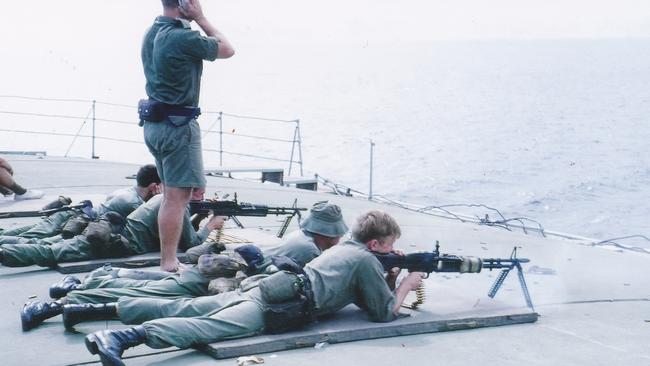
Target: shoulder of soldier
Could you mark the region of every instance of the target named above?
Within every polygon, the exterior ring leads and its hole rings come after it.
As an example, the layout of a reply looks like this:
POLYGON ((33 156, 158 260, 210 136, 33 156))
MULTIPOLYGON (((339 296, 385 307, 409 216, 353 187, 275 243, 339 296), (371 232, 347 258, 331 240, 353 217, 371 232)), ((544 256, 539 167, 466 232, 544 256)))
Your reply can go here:
POLYGON ((344 253, 340 253, 347 256, 356 262, 358 267, 379 267, 382 265, 372 252, 370 252, 364 244, 357 242, 353 240, 348 240, 343 243, 337 245, 331 249, 338 248, 344 253))
POLYGON ((133 186, 128 188, 123 188, 116 190, 110 194, 108 198, 107 197, 107 201, 112 200, 129 200, 135 196, 133 195, 137 195, 137 191, 136 191, 133 186))

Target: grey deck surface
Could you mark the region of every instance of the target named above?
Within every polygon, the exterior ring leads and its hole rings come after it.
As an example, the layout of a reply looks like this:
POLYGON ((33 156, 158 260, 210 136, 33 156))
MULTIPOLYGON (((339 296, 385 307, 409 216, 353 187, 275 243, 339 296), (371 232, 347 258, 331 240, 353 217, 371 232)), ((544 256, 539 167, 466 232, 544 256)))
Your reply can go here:
MULTIPOLYGON (((257 353, 270 365, 325 365, 335 362, 341 365, 371 364, 375 365, 426 364, 463 365, 488 362, 504 365, 650 365, 650 255, 591 247, 582 242, 476 225, 420 214, 359 199, 223 178, 208 177, 208 192, 237 193, 242 201, 279 205, 291 204, 296 197, 300 206, 309 207, 314 202, 327 199, 342 206, 346 220, 351 225, 356 216, 370 208, 384 209, 395 216, 402 227, 403 235, 397 246, 406 252, 432 249, 436 239, 441 241, 441 252, 484 257, 507 257, 514 245, 520 246, 520 256, 530 258, 532 262, 524 266, 530 291, 540 317, 537 323, 439 333, 424 334, 333 344, 280 352, 257 353)), ((78 333, 64 332, 59 316, 26 334, 20 330, 19 309, 30 296, 46 301, 48 286, 62 277, 58 272, 37 267, 15 268, 0 267, 1 298, 0 303, 0 357, 2 365, 66 365, 97 361, 83 346, 83 337, 87 333, 108 327, 121 328, 126 327, 116 321, 87 323, 77 329, 78 333)), ((113 189, 133 185, 133 180, 124 179, 138 170, 136 165, 77 159, 23 156, 5 156, 15 168, 17 179, 27 187, 45 189, 49 196, 35 202, 11 202, 0 198, 0 211, 37 209, 60 194, 71 195, 74 201, 89 198, 98 201, 113 189)), ((491 317, 497 314, 528 314, 515 276, 511 274, 495 300, 485 296, 498 272, 477 274, 433 274, 426 281, 427 302, 406 321, 417 321, 491 317)), ((140 346, 126 352, 127 365, 195 365, 236 364, 233 359, 217 360, 197 350, 154 350, 140 346)), ((339 327, 378 326, 365 321, 361 312, 350 308, 329 321, 316 324, 325 327, 339 327)), ((244 225, 273 236, 281 224, 276 217, 266 218, 241 218, 244 225)), ((29 222, 34 219, 13 219, 0 222, 3 227, 29 222)), ((297 227, 294 221, 289 230, 297 227)))

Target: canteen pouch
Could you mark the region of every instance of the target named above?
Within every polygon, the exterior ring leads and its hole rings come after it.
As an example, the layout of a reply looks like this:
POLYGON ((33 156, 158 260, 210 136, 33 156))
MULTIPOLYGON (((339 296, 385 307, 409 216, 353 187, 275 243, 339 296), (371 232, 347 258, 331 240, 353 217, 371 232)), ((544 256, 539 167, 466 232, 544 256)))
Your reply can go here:
POLYGON ((266 304, 264 311, 265 333, 276 334, 291 330, 300 328, 310 322, 309 302, 306 296, 299 295, 299 297, 290 301, 286 301, 282 303, 270 304, 266 304))
POLYGON ((141 123, 144 121, 155 122, 160 122, 164 121, 167 117, 166 109, 165 104, 151 99, 141 99, 138 103, 138 112, 141 123))
POLYGON ((71 217, 65 224, 62 228, 61 234, 64 239, 69 239, 75 236, 81 234, 85 230, 87 226, 90 221, 90 218, 83 214, 78 214, 78 215, 71 217))
POLYGON ((85 230, 85 234, 86 238, 90 244, 94 247, 98 248, 107 245, 111 238, 112 230, 110 222, 103 220, 98 221, 90 222, 85 230))
POLYGON ((293 273, 285 271, 280 271, 260 280, 259 285, 263 300, 268 304, 276 304, 294 300, 298 297, 301 287, 301 281, 297 275, 293 273))

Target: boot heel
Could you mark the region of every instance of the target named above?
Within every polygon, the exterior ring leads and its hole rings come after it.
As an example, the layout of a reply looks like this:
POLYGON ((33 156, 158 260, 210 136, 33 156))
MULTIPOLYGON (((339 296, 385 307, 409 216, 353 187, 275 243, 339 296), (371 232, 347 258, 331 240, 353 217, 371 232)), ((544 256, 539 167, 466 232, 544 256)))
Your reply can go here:
POLYGON ((86 347, 91 354, 98 354, 97 337, 93 334, 91 334, 85 337, 85 343, 86 347))

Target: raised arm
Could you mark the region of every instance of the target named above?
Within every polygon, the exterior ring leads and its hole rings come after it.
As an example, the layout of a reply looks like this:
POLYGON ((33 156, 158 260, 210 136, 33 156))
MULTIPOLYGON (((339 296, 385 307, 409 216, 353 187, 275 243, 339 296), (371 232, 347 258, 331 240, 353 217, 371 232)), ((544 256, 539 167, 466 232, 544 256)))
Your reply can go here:
POLYGON ((231 44, 225 36, 211 24, 211 22, 204 16, 199 0, 186 0, 180 10, 183 15, 188 19, 195 21, 208 37, 212 37, 216 39, 218 44, 218 51, 217 58, 228 58, 233 56, 235 52, 231 44))

